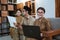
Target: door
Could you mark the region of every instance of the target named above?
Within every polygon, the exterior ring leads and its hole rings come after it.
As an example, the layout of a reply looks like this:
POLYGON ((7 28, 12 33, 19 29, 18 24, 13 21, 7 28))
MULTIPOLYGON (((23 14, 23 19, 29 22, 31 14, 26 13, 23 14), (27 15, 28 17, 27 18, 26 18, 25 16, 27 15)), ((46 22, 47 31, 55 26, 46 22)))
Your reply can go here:
POLYGON ((60 17, 60 0, 55 0, 55 14, 56 12, 55 16, 57 17, 60 17))

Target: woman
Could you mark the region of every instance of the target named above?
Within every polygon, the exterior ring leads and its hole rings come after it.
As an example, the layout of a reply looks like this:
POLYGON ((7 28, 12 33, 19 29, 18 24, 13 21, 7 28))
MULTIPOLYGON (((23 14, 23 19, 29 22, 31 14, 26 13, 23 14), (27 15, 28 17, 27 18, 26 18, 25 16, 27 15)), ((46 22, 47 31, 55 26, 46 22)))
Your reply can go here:
MULTIPOLYGON (((47 31, 51 30, 50 24, 48 20, 44 17, 45 11, 46 10, 42 7, 39 7, 37 10, 37 14, 38 16, 34 23, 34 25, 41 27, 40 28, 41 34, 43 31, 47 31)), ((43 40, 46 40, 44 37, 43 40)), ((42 34, 41 36, 43 36, 42 34)))
POLYGON ((22 25, 23 20, 22 22, 23 18, 21 15, 22 11, 18 9, 15 15, 16 15, 16 22, 18 22, 13 24, 17 27, 13 28, 12 27, 10 28, 11 36, 13 39, 14 40, 20 40, 19 35, 19 34, 23 34, 22 33, 18 26, 20 26, 21 29, 21 26, 19 25, 22 25))

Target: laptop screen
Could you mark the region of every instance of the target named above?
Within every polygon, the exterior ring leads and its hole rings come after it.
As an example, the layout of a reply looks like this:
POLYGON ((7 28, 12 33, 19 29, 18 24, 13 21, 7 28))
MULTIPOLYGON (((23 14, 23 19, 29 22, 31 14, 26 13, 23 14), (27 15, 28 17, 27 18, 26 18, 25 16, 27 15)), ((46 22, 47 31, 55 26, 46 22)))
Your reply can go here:
POLYGON ((26 37, 32 38, 36 38, 36 39, 40 38, 40 30, 39 26, 35 26, 29 25, 22 25, 23 29, 23 32, 26 37))

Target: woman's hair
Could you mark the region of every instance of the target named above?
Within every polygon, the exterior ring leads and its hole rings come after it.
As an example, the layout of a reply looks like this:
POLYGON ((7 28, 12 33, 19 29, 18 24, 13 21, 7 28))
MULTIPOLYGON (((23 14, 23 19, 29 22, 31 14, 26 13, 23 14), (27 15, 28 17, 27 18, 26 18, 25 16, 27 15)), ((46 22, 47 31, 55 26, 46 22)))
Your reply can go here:
POLYGON ((39 7, 37 10, 37 11, 41 9, 42 10, 43 10, 45 14, 45 9, 43 7, 39 7))
POLYGON ((31 14, 31 8, 27 7, 29 6, 24 6, 23 9, 24 9, 29 12, 28 13, 30 16, 31 14))
POLYGON ((17 11, 20 11, 21 13, 23 12, 19 9, 18 8, 15 12, 15 15, 13 16, 18 16, 16 15, 17 11))

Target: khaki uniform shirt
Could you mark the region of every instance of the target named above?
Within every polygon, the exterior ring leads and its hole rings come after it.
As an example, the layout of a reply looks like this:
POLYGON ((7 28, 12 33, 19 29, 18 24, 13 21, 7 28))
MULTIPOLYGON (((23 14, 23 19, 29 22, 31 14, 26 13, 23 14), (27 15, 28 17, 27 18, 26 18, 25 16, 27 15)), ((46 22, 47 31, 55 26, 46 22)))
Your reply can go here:
POLYGON ((41 27, 40 28, 41 33, 42 31, 46 31, 51 30, 51 26, 50 23, 46 18, 42 17, 40 18, 35 20, 34 25, 41 27))
POLYGON ((17 23, 18 23, 22 24, 23 22, 23 17, 21 16, 17 16, 16 19, 17 23))
POLYGON ((23 24, 26 25, 33 25, 35 20, 32 16, 29 16, 28 19, 24 17, 23 24))

